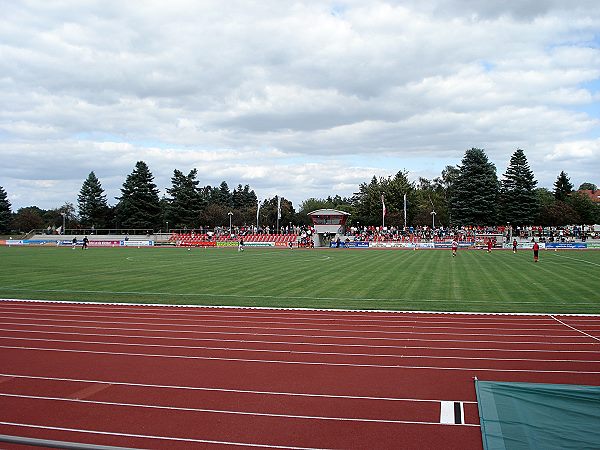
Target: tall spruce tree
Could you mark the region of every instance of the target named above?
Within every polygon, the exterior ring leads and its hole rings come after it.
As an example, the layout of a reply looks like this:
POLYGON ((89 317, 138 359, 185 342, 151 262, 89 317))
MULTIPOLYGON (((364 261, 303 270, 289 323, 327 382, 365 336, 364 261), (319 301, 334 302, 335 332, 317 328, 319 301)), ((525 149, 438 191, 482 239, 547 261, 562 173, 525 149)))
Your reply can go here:
POLYGON ((489 161, 483 149, 472 148, 466 152, 459 167, 459 175, 453 187, 451 206, 453 225, 472 225, 477 226, 492 225, 497 223, 497 206, 499 194, 499 185, 494 164, 489 161))
POLYGON ((108 210, 108 206, 106 196, 99 180, 92 170, 84 182, 80 190, 78 197, 78 206, 80 221, 84 226, 89 226, 93 225, 97 227, 104 227, 108 210))
POLYGON ((556 180, 554 184, 554 195, 556 200, 561 201, 566 201, 568 197, 572 192, 574 187, 569 178, 567 174, 563 171, 561 171, 556 180))
POLYGON ((197 179, 197 169, 194 169, 187 175, 178 170, 174 170, 174 174, 171 179, 172 187, 167 189, 168 194, 172 197, 167 202, 166 220, 170 222, 170 228, 185 228, 183 227, 196 228, 200 223, 200 214, 206 205, 202 197, 198 186, 199 182, 197 179))
POLYGON ((3 187, 0 186, 0 233, 5 233, 10 232, 11 228, 12 215, 10 202, 9 202, 7 194, 3 187))
POLYGON ((511 157, 510 162, 503 179, 501 183, 501 194, 502 214, 503 220, 515 225, 530 225, 534 223, 538 207, 537 198, 535 190, 537 183, 529 166, 523 150, 517 149, 511 157))
POLYGON ((161 220, 161 211, 159 195, 159 191, 153 182, 154 178, 145 162, 138 161, 132 173, 128 175, 121 189, 122 195, 118 197, 117 214, 118 223, 121 228, 133 228, 150 230, 159 227, 161 220))

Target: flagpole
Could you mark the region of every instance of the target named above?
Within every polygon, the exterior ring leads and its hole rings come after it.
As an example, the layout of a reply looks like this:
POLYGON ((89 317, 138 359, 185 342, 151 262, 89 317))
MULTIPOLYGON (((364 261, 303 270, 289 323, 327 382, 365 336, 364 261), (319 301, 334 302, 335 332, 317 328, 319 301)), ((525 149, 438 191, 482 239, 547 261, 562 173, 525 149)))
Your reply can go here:
POLYGON ((406 212, 407 206, 407 197, 405 192, 404 197, 404 226, 406 229, 407 223, 407 210, 406 212))
POLYGON ((256 231, 258 234, 259 226, 259 216, 260 206, 260 202, 257 198, 257 206, 256 223, 256 231))
POLYGON ((382 228, 385 228, 385 220, 386 210, 384 200, 384 195, 383 192, 381 196, 382 204, 382 228))

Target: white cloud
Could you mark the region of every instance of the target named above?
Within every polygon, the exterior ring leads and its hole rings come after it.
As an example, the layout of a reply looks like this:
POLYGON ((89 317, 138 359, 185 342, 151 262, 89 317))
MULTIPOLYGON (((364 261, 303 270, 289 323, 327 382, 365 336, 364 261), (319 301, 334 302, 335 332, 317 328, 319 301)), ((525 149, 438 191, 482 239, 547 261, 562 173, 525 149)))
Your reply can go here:
POLYGON ((262 196, 278 193, 298 203, 309 196, 350 195, 361 182, 406 168, 416 175, 436 176, 442 166, 459 163, 467 147, 484 147, 501 174, 515 148, 523 148, 541 184, 549 186, 565 166, 582 181, 593 181, 600 171, 596 144, 599 117, 597 84, 600 77, 600 4, 591 0, 574 2, 525 0, 520 2, 452 0, 293 2, 263 1, 251 5, 243 1, 145 1, 143 8, 135 3, 112 1, 84 2, 3 2, 0 31, 0 180, 15 208, 32 204, 48 208, 74 201, 83 181, 93 169, 113 198, 138 159, 147 161, 161 190, 167 187, 174 168, 185 171, 197 166, 201 184, 248 184, 262 196), (42 189, 32 182, 53 181, 42 189))

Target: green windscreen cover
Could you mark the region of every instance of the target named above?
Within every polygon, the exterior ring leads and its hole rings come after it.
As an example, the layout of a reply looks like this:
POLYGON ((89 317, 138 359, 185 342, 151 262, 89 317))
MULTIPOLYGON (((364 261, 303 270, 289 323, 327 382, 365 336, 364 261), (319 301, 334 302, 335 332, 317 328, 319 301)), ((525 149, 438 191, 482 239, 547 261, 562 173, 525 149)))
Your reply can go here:
POLYGON ((507 382, 475 381, 484 450, 575 449, 600 449, 600 386, 592 386, 507 382))

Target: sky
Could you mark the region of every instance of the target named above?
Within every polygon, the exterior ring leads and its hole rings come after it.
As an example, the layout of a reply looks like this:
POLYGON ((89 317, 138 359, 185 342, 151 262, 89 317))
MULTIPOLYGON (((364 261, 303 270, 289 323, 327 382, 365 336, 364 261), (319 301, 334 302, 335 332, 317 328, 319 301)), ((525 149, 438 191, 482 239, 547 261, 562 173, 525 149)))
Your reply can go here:
POLYGON ((438 177, 446 165, 458 165, 468 148, 483 148, 501 179, 516 148, 523 149, 540 187, 550 188, 563 169, 577 188, 583 181, 600 185, 600 3, 596 0, 409 0, 403 1, 165 0, 82 0, 28 1, 0 0, 0 181, 14 210, 34 205, 44 209, 58 208, 68 202, 77 206, 77 196, 85 179, 94 171, 106 193, 109 204, 115 205, 124 181, 141 159, 147 163, 163 196, 176 169, 186 173, 196 167, 200 186, 249 185, 261 200, 279 195, 291 201, 296 209, 308 198, 325 198, 330 195, 351 196, 361 183, 407 170, 410 180, 438 177))

